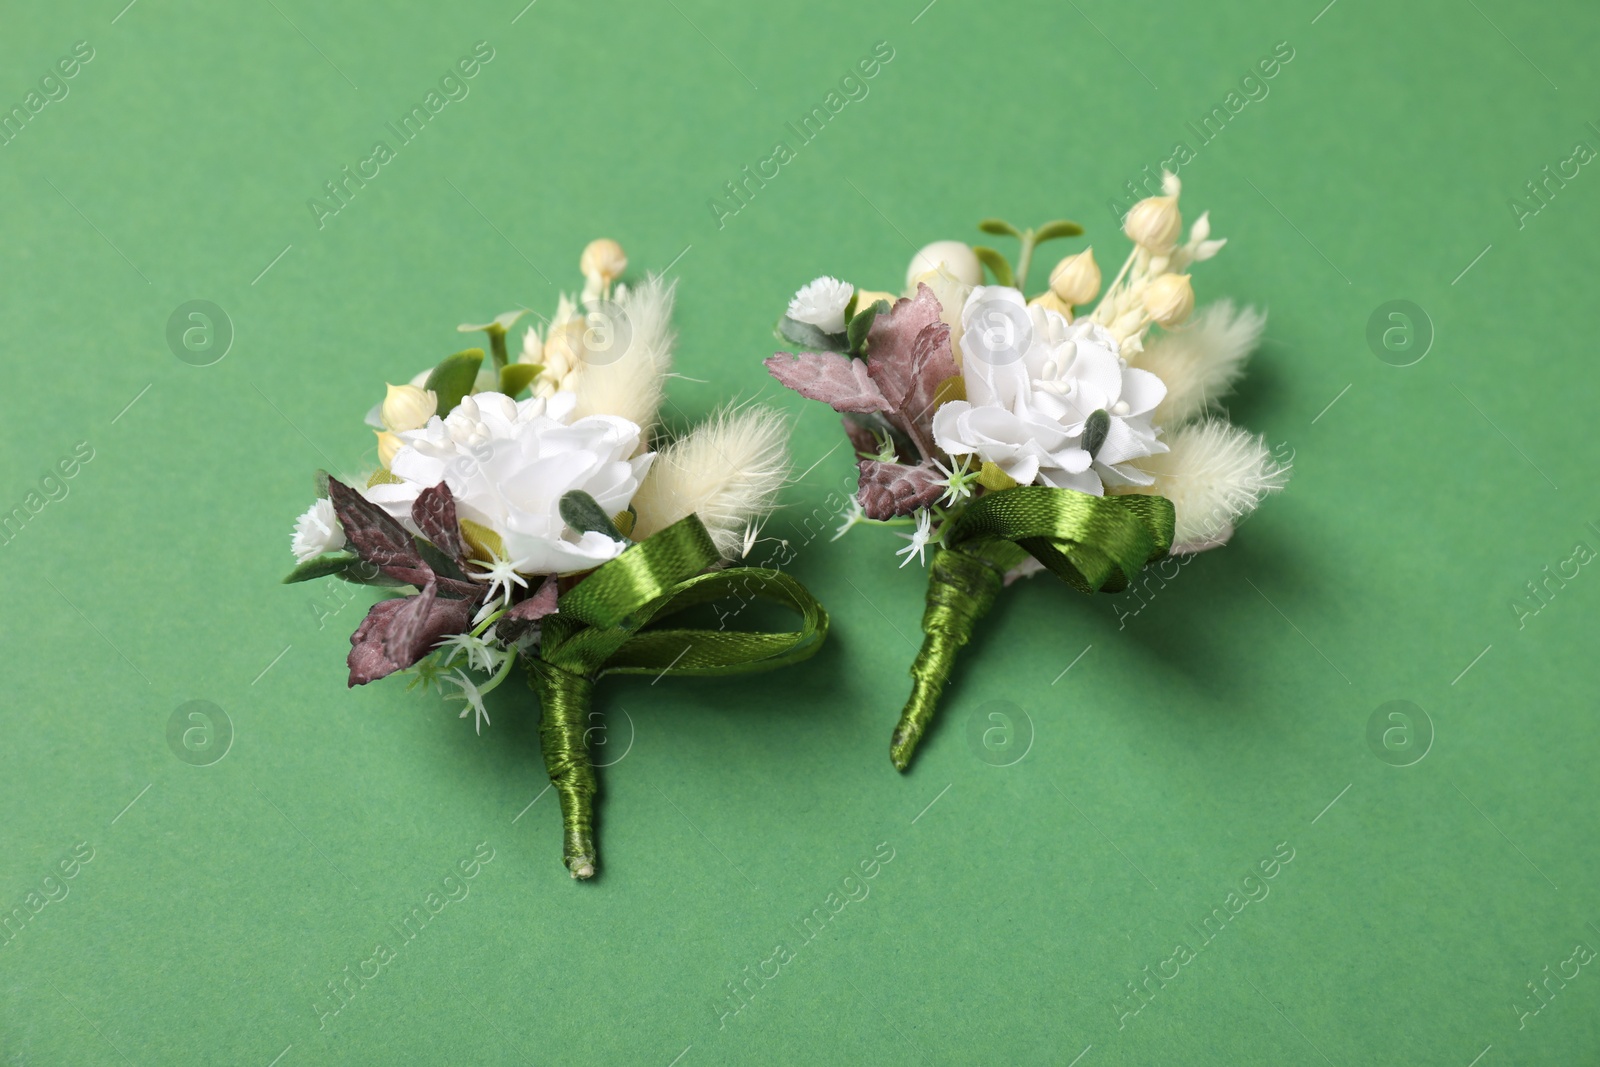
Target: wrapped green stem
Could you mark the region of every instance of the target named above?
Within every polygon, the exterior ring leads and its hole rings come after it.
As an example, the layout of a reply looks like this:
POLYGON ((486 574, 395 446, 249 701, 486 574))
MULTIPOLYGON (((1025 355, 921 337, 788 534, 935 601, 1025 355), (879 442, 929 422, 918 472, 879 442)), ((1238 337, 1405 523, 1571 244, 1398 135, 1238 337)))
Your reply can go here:
POLYGON ((897 770, 906 771, 917 745, 930 722, 954 664, 957 651, 970 640, 978 620, 989 610, 1002 586, 1002 575, 993 564, 961 550, 939 549, 930 564, 922 629, 925 635, 918 655, 910 670, 914 685, 891 740, 891 758, 897 770))
POLYGON ((560 805, 563 828, 563 861, 574 879, 587 879, 595 874, 597 857, 593 825, 594 799, 598 786, 585 738, 593 684, 589 678, 541 662, 530 672, 530 683, 539 695, 541 710, 539 733, 545 764, 560 805))

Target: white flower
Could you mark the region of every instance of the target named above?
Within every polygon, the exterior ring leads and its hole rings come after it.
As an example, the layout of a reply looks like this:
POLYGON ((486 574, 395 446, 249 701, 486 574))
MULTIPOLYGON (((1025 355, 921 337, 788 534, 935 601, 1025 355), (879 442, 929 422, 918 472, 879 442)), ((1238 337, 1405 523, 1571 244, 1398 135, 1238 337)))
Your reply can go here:
POLYGON ((931 512, 925 508, 917 511, 917 526, 912 534, 897 535, 907 539, 910 543, 904 548, 896 551, 896 555, 902 555, 906 557, 900 566, 902 568, 916 558, 920 565, 925 565, 925 552, 928 545, 933 539, 931 525, 931 512))
POLYGON ((298 562, 305 562, 320 555, 342 548, 346 543, 346 536, 336 517, 331 501, 326 498, 320 498, 296 521, 292 541, 292 550, 298 562))
POLYGON ((627 545, 594 531, 577 534, 567 528, 558 511, 562 494, 579 489, 593 496, 608 515, 626 510, 655 454, 638 454, 642 434, 639 425, 617 416, 591 415, 567 424, 576 399, 566 392, 517 402, 503 394, 490 392, 467 397, 445 418, 434 417, 423 429, 398 434, 404 443, 389 468, 400 483, 369 486, 365 495, 411 529, 411 507, 422 490, 445 481, 454 496, 459 517, 487 527, 500 535, 508 562, 521 574, 567 574, 590 570, 620 554, 627 545))
POLYGON ((1126 367, 1109 332, 1086 318, 1069 325, 1061 315, 1040 306, 1028 307, 1017 289, 995 286, 975 288, 963 311, 962 368, 967 400, 944 403, 934 414, 933 431, 937 445, 951 456, 973 455, 996 466, 1019 484, 1041 484, 1101 495, 1105 485, 1148 484, 1150 476, 1125 463, 1130 460, 1166 451, 1149 416, 1165 395, 1165 386, 1154 374, 1126 367), (1096 410, 1107 413, 1107 432, 1091 456, 1085 436, 1086 424, 1096 410))
POLYGON ((856 525, 866 520, 864 510, 856 496, 852 495, 849 499, 846 514, 830 541, 837 541, 850 531, 856 525))
POLYGON ((436 647, 440 659, 448 664, 458 655, 463 656, 469 668, 493 675, 503 665, 505 657, 515 653, 497 647, 493 642, 493 629, 485 636, 475 636, 471 633, 453 634, 443 639, 436 647))
POLYGON ((946 491, 939 503, 949 506, 958 505, 973 495, 972 485, 978 480, 980 473, 973 469, 969 457, 965 457, 948 467, 935 457, 932 462, 936 469, 945 476, 940 483, 946 487, 946 491))
POLYGON ((469 713, 474 715, 475 733, 481 734, 481 725, 490 724, 490 719, 483 701, 483 693, 462 670, 458 669, 440 680, 459 686, 460 693, 446 696, 446 700, 462 700, 465 705, 458 718, 465 718, 469 713))
POLYGON ((823 276, 812 281, 799 290, 788 305, 788 316, 794 320, 815 326, 825 333, 836 334, 845 331, 844 313, 854 291, 850 284, 828 276, 823 276))
POLYGON ((503 594, 503 607, 510 607, 514 585, 526 589, 528 585, 527 580, 518 574, 511 560, 495 556, 489 561, 470 561, 486 569, 468 574, 473 580, 491 583, 486 601, 491 605, 503 594))

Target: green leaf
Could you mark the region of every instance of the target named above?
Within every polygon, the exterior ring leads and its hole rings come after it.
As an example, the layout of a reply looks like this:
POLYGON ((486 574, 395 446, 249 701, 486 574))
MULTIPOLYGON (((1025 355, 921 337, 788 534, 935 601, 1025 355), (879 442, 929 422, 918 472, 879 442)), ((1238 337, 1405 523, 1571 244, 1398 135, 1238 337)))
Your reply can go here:
POLYGON ((426 390, 434 391, 438 399, 437 414, 441 417, 447 416, 472 389, 484 359, 484 350, 473 348, 454 354, 441 361, 431 373, 425 385, 426 390))
POLYGON ((328 481, 329 475, 326 470, 318 469, 315 473, 315 495, 320 499, 327 499, 329 496, 328 481))
POLYGON ((500 391, 506 395, 514 398, 531 384, 543 368, 539 364, 514 363, 500 369, 500 391))
POLYGON ((527 312, 527 309, 518 309, 497 315, 491 322, 479 324, 460 324, 457 328, 459 332, 472 332, 480 330, 487 331, 497 329, 503 333, 509 330, 512 325, 527 312))
POLYGON ((419 538, 416 542, 419 553, 432 570, 437 574, 460 580, 466 580, 466 576, 455 561, 431 543, 419 538))
POLYGON ((1009 263, 1003 255, 994 249, 983 246, 974 246, 973 251, 984 265, 994 274, 997 284, 1005 286, 1014 286, 1014 277, 1009 263))
POLYGON ((319 556, 299 564, 283 579, 282 584, 292 584, 332 576, 340 573, 353 564, 359 563, 359 557, 354 552, 338 552, 319 556))
POLYGON ((1011 224, 1001 219, 995 218, 987 218, 978 223, 978 228, 984 232, 994 235, 1006 235, 1020 237, 1020 232, 1011 224))
POLYGON ((592 531, 599 532, 614 540, 621 541, 626 540, 593 496, 582 490, 570 490, 562 496, 559 502, 559 512, 564 522, 579 534, 592 531))
POLYGON ((856 315, 861 289, 852 287, 851 295, 844 312, 844 320, 848 324, 852 318, 856 315))
POLYGON ((1081 225, 1068 220, 1055 220, 1040 227, 1034 234, 1034 241, 1035 245, 1057 238, 1081 235, 1084 231, 1081 225))
POLYGON ((879 299, 848 321, 847 338, 850 354, 857 356, 863 355, 868 334, 876 316, 889 310, 888 302, 879 299))
POLYGON ((848 349, 846 334, 828 334, 813 325, 795 320, 786 315, 777 323, 776 332, 779 337, 808 351, 842 353, 848 349))
POLYGON ((1086 418, 1083 436, 1083 448, 1093 457, 1097 456, 1107 437, 1110 427, 1110 416, 1105 409, 1097 409, 1086 418))
POLYGON ((396 579, 383 575, 375 565, 363 561, 355 553, 346 551, 326 554, 299 564, 282 580, 282 584, 293 584, 328 577, 336 577, 355 584, 395 587, 407 584, 396 579))

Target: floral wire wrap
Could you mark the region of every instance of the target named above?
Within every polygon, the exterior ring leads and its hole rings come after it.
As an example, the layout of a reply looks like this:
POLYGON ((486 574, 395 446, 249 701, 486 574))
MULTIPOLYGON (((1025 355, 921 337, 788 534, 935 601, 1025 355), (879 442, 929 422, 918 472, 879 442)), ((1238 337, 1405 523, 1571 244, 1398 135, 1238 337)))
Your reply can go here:
POLYGON ((564 835, 564 862, 575 877, 591 877, 596 860, 592 798, 598 786, 584 740, 593 680, 610 673, 705 676, 723 676, 775 668, 809 658, 823 645, 829 625, 826 610, 799 582, 775 570, 741 567, 707 571, 720 557, 699 517, 691 515, 619 555, 559 598, 557 612, 540 620, 541 642, 529 665, 529 685, 539 694, 542 712, 540 735, 549 777, 560 798, 564 835), (642 629, 655 621, 728 596, 750 596, 775 602, 799 614, 801 629, 777 633, 686 628, 642 629))
POLYGON ((1082 593, 1124 590, 1145 564, 1163 557, 1173 544, 1174 506, 1163 497, 1141 495, 1097 497, 1066 489, 1024 486, 987 494, 974 502, 956 519, 930 565, 923 622, 924 640, 911 669, 913 688, 891 740, 891 758, 897 769, 905 770, 937 706, 938 699, 951 672, 957 650, 969 641, 979 619, 988 611, 1002 587, 1004 573, 1026 553, 1082 593))

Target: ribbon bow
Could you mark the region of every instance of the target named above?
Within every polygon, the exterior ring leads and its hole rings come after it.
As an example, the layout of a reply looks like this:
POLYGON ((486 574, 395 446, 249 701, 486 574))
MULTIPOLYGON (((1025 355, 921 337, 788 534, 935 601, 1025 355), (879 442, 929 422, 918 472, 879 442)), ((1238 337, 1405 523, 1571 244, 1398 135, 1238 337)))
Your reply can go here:
POLYGON ((911 671, 914 685, 891 740, 891 759, 898 770, 906 771, 917 745, 937 707, 938 698, 952 670, 957 649, 969 642, 978 620, 990 609, 1003 584, 1004 573, 1029 556, 1082 593, 1117 592, 1126 588, 1144 565, 1166 555, 1172 544, 1175 514, 1171 500, 1151 495, 1094 496, 1073 490, 1030 485, 985 494, 966 508, 949 526, 931 563, 923 622, 924 639, 911 671))
POLYGON ((774 569, 737 567, 708 571, 721 558, 701 520, 692 514, 632 547, 591 573, 557 600, 557 612, 540 620, 540 643, 529 664, 529 682, 541 701, 540 738, 548 773, 560 800, 564 837, 563 861, 575 879, 593 876, 597 854, 593 831, 593 798, 598 786, 585 739, 593 682, 610 673, 703 676, 723 676, 775 668, 804 660, 817 652, 826 638, 829 617, 820 603, 796 580, 774 569), (729 597, 767 600, 793 610, 801 619, 800 630, 774 633, 697 628, 645 628, 682 611, 729 597))

